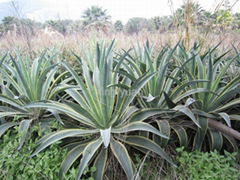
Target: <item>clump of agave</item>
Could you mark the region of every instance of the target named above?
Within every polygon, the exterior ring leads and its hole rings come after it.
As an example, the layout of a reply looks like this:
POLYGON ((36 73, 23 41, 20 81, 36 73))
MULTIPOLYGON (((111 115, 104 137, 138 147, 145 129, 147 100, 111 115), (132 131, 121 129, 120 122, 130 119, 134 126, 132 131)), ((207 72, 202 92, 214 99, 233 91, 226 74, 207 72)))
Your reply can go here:
POLYGON ((217 55, 217 46, 203 54, 199 54, 197 44, 189 52, 179 43, 173 48, 165 47, 157 54, 147 41, 144 48, 134 48, 127 51, 114 51, 114 41, 108 46, 97 44, 96 50, 83 58, 74 53, 77 60, 75 69, 66 62, 54 63, 44 54, 32 62, 22 59, 18 55, 18 60, 11 56, 5 55, 1 62, 1 80, 2 86, 0 98, 2 104, 0 115, 4 120, 0 126, 0 135, 17 124, 22 134, 19 149, 23 144, 31 124, 46 122, 49 118, 58 120, 62 125, 63 129, 55 131, 42 137, 32 155, 33 157, 52 144, 58 141, 62 141, 69 152, 62 162, 59 175, 62 180, 70 167, 78 160, 79 166, 76 179, 80 179, 86 167, 90 165, 95 166, 97 170, 91 174, 96 179, 103 179, 108 163, 109 157, 113 155, 121 166, 128 179, 138 178, 138 171, 131 157, 136 150, 151 156, 156 154, 169 163, 174 166, 174 162, 163 148, 173 143, 182 146, 189 146, 199 150, 208 148, 222 150, 224 143, 232 145, 234 151, 238 143, 233 139, 240 139, 239 132, 235 130, 236 120, 240 120, 239 107, 240 76, 228 78, 228 69, 239 59, 239 55, 231 59, 224 58, 228 54, 217 55))
POLYGON ((65 174, 72 164, 82 155, 76 179, 80 179, 83 172, 87 165, 92 161, 97 170, 92 176, 97 179, 102 179, 107 161, 108 154, 112 153, 120 163, 128 178, 131 179, 136 175, 136 169, 131 159, 126 147, 127 145, 139 147, 156 153, 169 162, 173 164, 172 160, 164 151, 161 147, 148 138, 130 133, 137 131, 144 131, 152 133, 163 138, 169 138, 149 124, 142 121, 152 115, 152 110, 140 110, 132 104, 135 97, 146 83, 153 77, 155 73, 146 73, 134 81, 130 80, 119 73, 119 69, 121 68, 123 59, 116 63, 112 53, 113 43, 107 48, 97 46, 98 55, 95 60, 91 68, 88 63, 82 59, 80 63, 83 70, 81 76, 71 67, 67 63, 62 63, 65 68, 72 74, 77 86, 66 90, 69 98, 61 103, 57 102, 52 102, 37 103, 27 106, 33 108, 42 108, 53 109, 61 112, 72 118, 79 124, 73 129, 67 129, 60 131, 54 133, 41 139, 38 147, 33 154, 34 155, 53 143, 67 137, 80 137, 87 136, 85 141, 79 140, 70 143, 66 145, 71 148, 60 169, 60 177, 63 178, 65 174))
MULTIPOLYGON (((6 54, 1 60, 0 75, 1 73, 1 87, 0 102, 1 100, 0 116, 3 123, 0 127, 0 136, 6 131, 10 128, 15 126, 19 126, 19 132, 21 136, 19 147, 20 149, 23 144, 28 132, 31 126, 38 123, 41 124, 47 124, 52 118, 47 115, 45 110, 41 108, 28 108, 26 107, 29 103, 41 101, 51 100, 55 99, 59 92, 63 91, 66 87, 58 85, 62 78, 63 78, 67 72, 59 73, 58 68, 58 64, 53 63, 54 55, 48 56, 47 51, 44 52, 38 57, 32 61, 28 56, 22 56, 17 50, 15 58, 11 55, 6 54), (16 117, 12 119, 8 117, 16 117)), ((51 112, 57 116, 57 113, 51 112)))

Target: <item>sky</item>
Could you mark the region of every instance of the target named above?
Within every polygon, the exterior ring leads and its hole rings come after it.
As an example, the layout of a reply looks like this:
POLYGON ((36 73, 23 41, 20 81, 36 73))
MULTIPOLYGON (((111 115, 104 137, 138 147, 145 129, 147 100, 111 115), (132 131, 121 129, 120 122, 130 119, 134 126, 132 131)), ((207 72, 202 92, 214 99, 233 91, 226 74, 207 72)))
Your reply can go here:
MULTIPOLYGON (((155 16, 159 16, 170 15, 172 11, 178 8, 183 4, 183 0, 172 0, 173 6, 169 5, 170 0, 11 0, 0 0, 0 19, 8 15, 16 15, 22 17, 26 17, 38 21, 42 22, 46 20, 53 19, 71 19, 75 20, 80 19, 85 9, 93 5, 97 5, 107 10, 108 14, 111 15, 113 21, 120 20, 126 23, 129 18, 134 17, 141 17, 150 18, 155 16), (15 5, 15 9, 12 3, 13 1, 15 5), (173 9, 169 8, 173 7, 173 9)), ((223 0, 194 0, 197 2, 205 9, 211 11, 223 0)), ((238 2, 233 9, 234 12, 240 12, 240 2, 238 2)), ((236 0, 229 0, 232 5, 236 0)))

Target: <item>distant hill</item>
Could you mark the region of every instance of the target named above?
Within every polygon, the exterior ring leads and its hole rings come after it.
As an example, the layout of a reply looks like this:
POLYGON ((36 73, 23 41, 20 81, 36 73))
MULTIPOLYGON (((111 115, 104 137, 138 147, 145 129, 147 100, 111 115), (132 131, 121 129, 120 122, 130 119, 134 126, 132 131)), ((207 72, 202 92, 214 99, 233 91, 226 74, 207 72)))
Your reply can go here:
POLYGON ((17 13, 12 4, 10 0, 9 1, 1 2, 0 3, 0 21, 6 16, 19 16, 18 12, 19 13, 21 18, 26 18, 26 16, 24 15, 32 13, 37 10, 41 8, 42 6, 41 2, 40 1, 26 0, 19 0, 14 3, 16 3, 15 5, 17 9, 18 13, 17 13))

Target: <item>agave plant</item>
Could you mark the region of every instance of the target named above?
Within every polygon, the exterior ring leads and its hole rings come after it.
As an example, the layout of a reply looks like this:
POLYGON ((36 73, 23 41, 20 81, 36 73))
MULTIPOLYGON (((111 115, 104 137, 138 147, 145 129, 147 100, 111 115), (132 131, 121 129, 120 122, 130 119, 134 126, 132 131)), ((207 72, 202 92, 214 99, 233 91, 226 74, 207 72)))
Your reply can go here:
POLYGON ((10 55, 7 55, 2 58, 1 63, 0 73, 1 77, 1 90, 0 99, 1 103, 0 110, 0 116, 3 122, 0 126, 0 136, 6 132, 10 128, 19 125, 19 131, 21 134, 19 149, 22 146, 27 135, 27 133, 31 125, 39 122, 47 119, 48 118, 42 118, 45 114, 42 108, 30 108, 24 107, 28 104, 37 101, 54 99, 57 94, 61 91, 67 87, 63 86, 56 86, 62 78, 66 73, 59 74, 57 64, 53 64, 53 57, 55 56, 47 57, 46 51, 41 56, 37 58, 31 63, 31 59, 24 57, 19 54, 16 55, 16 58, 10 55))
POLYGON ((33 153, 32 157, 50 145, 60 140, 67 138, 78 138, 74 142, 66 140, 65 143, 70 150, 67 156, 63 162, 60 169, 60 178, 63 179, 65 174, 71 166, 79 157, 81 158, 76 179, 80 179, 85 168, 91 164, 96 167, 97 171, 92 175, 96 179, 103 179, 104 174, 107 164, 109 153, 111 153, 115 156, 125 173, 128 179, 133 179, 136 174, 136 169, 131 158, 131 152, 128 151, 128 147, 134 147, 144 149, 155 153, 172 164, 172 160, 162 148, 150 139, 135 133, 140 131, 149 132, 163 138, 168 138, 151 125, 142 121, 154 113, 153 110, 143 109, 139 109, 132 104, 134 99, 141 89, 154 75, 154 73, 147 73, 137 79, 132 81, 118 73, 122 61, 116 63, 113 54, 113 41, 109 47, 101 47, 97 44, 97 55, 92 67, 87 62, 78 58, 83 70, 81 77, 72 67, 65 63, 62 64, 71 74, 77 84, 75 88, 67 89, 66 93, 71 97, 70 101, 65 100, 61 103, 53 101, 35 103, 26 107, 37 108, 46 108, 60 111, 77 122, 71 128, 65 129, 51 134, 44 137, 39 141, 39 145, 33 153))
POLYGON ((232 79, 226 76, 228 71, 230 67, 239 56, 238 55, 230 59, 224 58, 227 52, 219 56, 216 55, 217 46, 207 52, 201 56, 197 50, 197 45, 191 50, 191 54, 186 52, 183 47, 180 47, 176 57, 179 58, 178 61, 180 64, 185 63, 184 69, 182 67, 184 77, 189 81, 206 80, 205 82, 199 82, 194 84, 190 84, 188 87, 189 90, 193 90, 199 88, 203 88, 207 91, 196 94, 192 94, 192 98, 196 101, 192 105, 192 112, 198 116, 198 121, 201 127, 202 128, 197 128, 197 132, 194 138, 194 149, 199 149, 201 148, 206 135, 208 134, 210 145, 211 148, 220 150, 223 145, 223 137, 236 149, 236 144, 233 138, 224 133, 221 132, 212 125, 213 120, 222 122, 231 128, 232 122, 231 120, 239 120, 239 112, 233 109, 240 103, 240 99, 236 97, 238 97, 240 90, 240 76, 236 76, 236 77, 232 79), (186 62, 189 58, 191 60, 186 62))
MULTIPOLYGON (((132 56, 128 51, 122 63, 122 68, 118 71, 122 74, 126 75, 130 80, 134 81, 135 79, 140 77, 147 72, 156 72, 153 78, 149 80, 143 88, 138 96, 138 101, 141 107, 158 109, 159 114, 161 114, 161 117, 156 119, 155 123, 160 131, 169 137, 170 137, 171 128, 177 135, 181 146, 186 146, 188 142, 188 137, 183 124, 182 118, 188 119, 182 116, 184 115, 191 119, 194 124, 199 127, 200 126, 192 111, 189 108, 193 101, 193 99, 189 98, 193 94, 207 91, 203 88, 187 89, 191 84, 196 84, 200 82, 206 82, 206 80, 199 79, 195 80, 188 80, 181 78, 182 68, 188 63, 184 63, 178 66, 175 58, 174 59, 175 52, 179 45, 178 43, 174 48, 164 48, 155 56, 151 48, 148 41, 147 41, 144 49, 140 48, 134 48, 134 53, 132 56), (162 117, 164 111, 169 116, 162 117)), ((157 141, 162 145, 166 145, 168 140, 156 137, 157 141)), ((192 60, 192 57, 187 61, 187 62, 192 60)), ((191 126, 193 124, 187 124, 191 126)))

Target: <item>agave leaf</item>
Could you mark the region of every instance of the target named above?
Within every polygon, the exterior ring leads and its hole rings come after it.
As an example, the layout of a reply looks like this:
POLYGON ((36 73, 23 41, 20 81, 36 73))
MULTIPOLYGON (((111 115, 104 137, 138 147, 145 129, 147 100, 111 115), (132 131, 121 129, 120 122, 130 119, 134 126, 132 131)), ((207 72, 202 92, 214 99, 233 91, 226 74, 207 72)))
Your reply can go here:
POLYGON ((183 127, 178 125, 175 125, 171 127, 175 132, 177 135, 179 140, 180 146, 182 146, 187 147, 188 145, 188 136, 186 131, 183 127))
POLYGON ((164 92, 164 96, 167 104, 169 108, 174 108, 176 105, 167 94, 167 93, 164 92))
POLYGON ((176 97, 173 101, 175 103, 176 103, 185 98, 194 94, 208 92, 210 91, 204 88, 195 88, 197 89, 192 89, 176 97))
POLYGON ((187 107, 194 103, 195 101, 196 103, 196 100, 192 98, 188 98, 185 103, 185 107, 187 107))
POLYGON ((132 81, 134 81, 132 82, 136 81, 136 77, 135 79, 134 75, 131 74, 124 70, 121 69, 117 72, 120 74, 128 78, 132 81))
POLYGON ((90 114, 91 109, 87 102, 83 97, 81 93, 78 91, 76 90, 78 89, 67 89, 65 92, 77 102, 80 106, 81 107, 89 111, 90 114))
MULTIPOLYGON (((231 88, 232 88, 237 85, 239 84, 240 76, 238 76, 236 77, 224 86, 224 87, 219 94, 219 97, 217 99, 223 98, 221 97, 223 96, 231 90, 231 88)), ((235 91, 238 92, 240 91, 239 88, 234 89, 239 91, 235 91)))
POLYGON ((125 108, 125 107, 129 106, 129 105, 133 100, 135 97, 139 92, 144 85, 153 77, 155 73, 150 73, 152 74, 141 76, 143 77, 139 78, 140 79, 136 81, 131 87, 129 96, 127 96, 126 101, 122 104, 121 108, 125 108))
POLYGON ((51 109, 47 109, 47 111, 51 112, 51 114, 55 117, 57 121, 63 125, 64 125, 64 124, 59 114, 59 111, 51 109))
POLYGON ((76 179, 79 180, 80 180, 83 172, 87 166, 89 162, 92 158, 93 156, 99 148, 102 143, 102 139, 100 138, 88 144, 85 148, 82 155, 82 159, 81 159, 77 175, 76 179))
POLYGON ((79 113, 79 118, 75 120, 79 120, 78 119, 80 120, 80 118, 88 122, 89 121, 95 124, 95 125, 99 125, 100 127, 99 123, 94 116, 94 115, 95 114, 90 111, 88 111, 80 106, 80 105, 67 101, 63 101, 63 102, 78 113, 79 113))
POLYGON ((208 118, 216 119, 215 118, 217 117, 215 115, 208 113, 198 109, 192 109, 192 110, 194 114, 208 118))
POLYGON ((240 121, 240 115, 229 115, 231 120, 235 120, 240 121))
POLYGON ((26 66, 23 66, 22 63, 21 65, 22 61, 20 61, 17 63, 15 59, 10 55, 10 57, 13 63, 15 68, 16 68, 17 74, 21 81, 21 82, 25 88, 26 91, 28 95, 30 95, 31 98, 33 98, 32 95, 29 85, 29 79, 26 72, 27 72, 26 70, 26 66), (21 66, 20 68, 19 63, 21 66))
POLYGON ((129 86, 124 84, 119 83, 117 84, 112 84, 107 86, 107 88, 113 87, 117 87, 121 88, 125 90, 129 90, 131 88, 129 86))
MULTIPOLYGON (((51 89, 50 86, 51 88, 51 83, 53 83, 54 77, 55 76, 58 69, 56 68, 52 69, 55 65, 54 66, 50 66, 49 69, 51 69, 48 75, 43 74, 39 77, 42 78, 42 83, 41 80, 38 84, 38 88, 39 92, 37 96, 39 97, 39 100, 46 100, 50 94, 49 93, 51 89)), ((46 73, 50 70, 46 69, 46 73)), ((53 85, 54 87, 54 84, 53 85)))
POLYGON ((72 117, 74 117, 74 119, 81 121, 85 124, 89 125, 94 127, 95 125, 87 118, 81 114, 77 112, 70 106, 68 106, 64 104, 57 102, 51 102, 53 103, 45 102, 46 103, 40 102, 36 102, 38 103, 33 103, 26 106, 24 107, 33 108, 41 108, 52 109, 57 110, 66 114, 72 117))
MULTIPOLYGON (((214 77, 212 76, 214 76, 213 73, 213 64, 211 55, 210 53, 209 59, 207 73, 207 79, 210 81, 205 84, 204 85, 205 88, 210 91, 211 89, 211 85, 214 83, 212 82, 214 77)), ((210 92, 206 92, 205 94, 204 92, 204 96, 203 100, 204 102, 208 102, 210 94, 208 93, 210 92)), ((204 103, 204 108, 207 109, 208 105, 208 103, 204 103)))
POLYGON ((133 131, 145 131, 150 132, 164 138, 168 139, 170 137, 168 137, 152 126, 150 124, 142 122, 134 122, 130 123, 125 126, 118 128, 114 128, 112 129, 112 133, 125 133, 133 131))
POLYGON ((160 156, 172 165, 175 166, 176 166, 173 162, 172 160, 164 150, 158 145, 156 143, 145 137, 137 136, 128 136, 126 140, 125 141, 125 142, 134 146, 142 147, 143 148, 151 151, 154 152, 160 156))
POLYGON ((22 111, 26 111, 26 109, 22 107, 23 105, 18 102, 18 101, 8 97, 4 95, 0 95, 0 101, 4 103, 8 104, 21 110, 22 111))
POLYGON ((81 89, 81 90, 84 95, 85 99, 89 105, 93 108, 96 113, 97 111, 96 115, 100 114, 101 107, 99 106, 100 105, 95 103, 99 101, 95 101, 91 93, 90 92, 92 91, 88 91, 88 90, 82 79, 74 69, 67 64, 65 63, 63 63, 63 66, 69 71, 76 81, 81 89))
POLYGON ((216 89, 224 75, 226 74, 226 72, 231 64, 236 60, 236 57, 233 58, 227 62, 224 66, 224 68, 223 66, 220 70, 220 72, 217 77, 214 81, 212 89, 213 91, 216 90, 216 89))
POLYGON ((215 108, 215 112, 222 112, 227 109, 232 107, 232 106, 240 104, 240 99, 238 98, 236 99, 235 99, 224 105, 223 106, 216 109, 215 108))
POLYGON ((129 54, 132 49, 127 50, 129 51, 124 51, 124 55, 121 56, 119 60, 119 61, 114 69, 114 71, 118 72, 119 71, 122 64, 125 59, 126 61, 126 58, 129 54))
POLYGON ((123 169, 126 174, 128 179, 132 179, 134 176, 135 168, 133 167, 131 159, 124 145, 118 141, 112 138, 111 141, 110 146, 114 155, 117 159, 118 161, 121 165, 123 169))
POLYGON ((60 168, 59 175, 60 179, 64 179, 64 177, 66 173, 72 165, 82 154, 82 153, 87 145, 88 144, 82 144, 75 146, 67 155, 67 156, 62 163, 60 168))
POLYGON ((174 89, 172 95, 171 93, 171 98, 173 99, 177 97, 180 93, 185 91, 186 87, 190 86, 194 86, 192 87, 196 88, 195 84, 196 85, 201 83, 205 83, 209 81, 207 80, 203 80, 199 79, 201 80, 194 80, 186 82, 181 85, 178 86, 174 89))
POLYGON ((5 55, 1 57, 0 64, 0 68, 8 55, 8 53, 5 53, 5 55))
POLYGON ((38 145, 39 145, 47 139, 52 135, 56 133, 57 132, 51 132, 47 134, 39 139, 36 143, 38 145))
POLYGON ((142 97, 146 99, 146 102, 151 102, 157 97, 153 97, 150 93, 147 97, 143 96, 145 97, 142 97))
POLYGON ((97 170, 93 173, 92 174, 93 178, 96 180, 102 180, 103 178, 104 173, 105 171, 107 159, 108 153, 108 149, 106 148, 102 148, 101 152, 99 154, 95 160, 94 165, 92 166, 96 167, 97 170))
POLYGON ((8 123, 1 124, 0 127, 0 137, 10 128, 19 124, 16 122, 6 122, 8 123))
POLYGON ((20 150, 22 147, 24 143, 27 136, 28 130, 32 121, 33 120, 22 120, 19 125, 19 126, 20 142, 18 148, 16 149, 20 150))
MULTIPOLYGON (((170 138, 170 134, 171 128, 169 122, 166 120, 156 120, 156 122, 158 126, 159 131, 163 134, 170 138)), ((156 136, 154 136, 154 142, 155 142, 161 146, 162 147, 166 146, 169 140, 167 139, 156 136)))
POLYGON ((224 138, 229 142, 229 145, 230 143, 232 147, 234 152, 237 152, 238 150, 238 146, 235 139, 227 135, 223 134, 224 138))
POLYGON ((175 111, 169 110, 162 110, 158 108, 146 108, 141 110, 140 110, 136 112, 129 118, 129 122, 142 121, 152 116, 157 115, 172 113, 175 111))
POLYGON ((222 117, 225 121, 228 126, 231 127, 231 121, 229 115, 227 113, 221 112, 223 113, 218 113, 218 115, 222 117))
POLYGON ((0 118, 5 117, 13 117, 17 115, 25 115, 25 113, 17 112, 0 112, 0 118))
POLYGON ((199 117, 199 123, 201 127, 202 128, 198 128, 196 134, 194 138, 193 146, 193 150, 198 150, 200 151, 202 147, 202 145, 204 141, 208 128, 208 119, 203 117, 199 117))
POLYGON ((9 74, 4 70, 7 69, 9 70, 10 68, 6 65, 1 69, 0 67, 0 71, 2 75, 3 76, 7 79, 9 84, 12 84, 15 89, 20 93, 18 94, 24 94, 24 91, 18 83, 14 78, 14 76, 9 74))
POLYGON ((147 152, 144 157, 141 161, 140 165, 137 167, 137 170, 134 176, 133 180, 140 180, 141 179, 140 174, 141 170, 142 170, 146 160, 149 155, 149 152, 147 152))
POLYGON ((202 127, 200 126, 198 121, 195 117, 193 113, 189 108, 182 105, 179 105, 173 108, 173 109, 177 111, 181 112, 187 116, 200 128, 202 127))
POLYGON ((69 137, 85 135, 96 133, 100 132, 97 130, 90 130, 74 129, 65 129, 67 130, 62 130, 52 134, 42 141, 41 142, 41 143, 33 153, 31 156, 32 157, 39 153, 39 152, 43 150, 50 145, 58 141, 67 137, 69 137))
POLYGON ((230 100, 235 98, 238 93, 239 95, 240 91, 240 88, 236 88, 238 87, 231 89, 225 93, 215 98, 212 98, 210 103, 209 106, 209 111, 215 111, 216 108, 218 108, 230 100))
POLYGON ((111 127, 107 128, 109 129, 103 129, 105 130, 100 129, 100 134, 103 141, 103 143, 106 149, 109 145, 111 136, 111 127))
POLYGON ((223 139, 222 134, 218 131, 213 129, 209 129, 210 138, 211 142, 210 140, 211 144, 211 149, 214 150, 215 150, 215 149, 219 151, 219 149, 220 151, 223 145, 223 139))
POLYGON ((130 117, 139 110, 136 106, 130 106, 124 115, 123 114, 122 121, 123 123, 127 121, 127 119, 128 121, 130 117))

